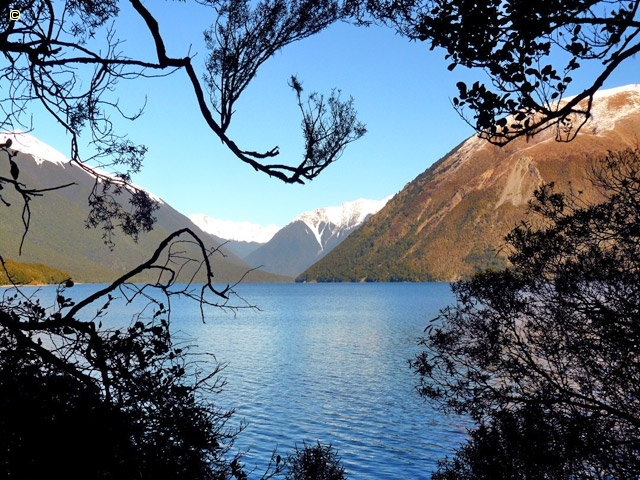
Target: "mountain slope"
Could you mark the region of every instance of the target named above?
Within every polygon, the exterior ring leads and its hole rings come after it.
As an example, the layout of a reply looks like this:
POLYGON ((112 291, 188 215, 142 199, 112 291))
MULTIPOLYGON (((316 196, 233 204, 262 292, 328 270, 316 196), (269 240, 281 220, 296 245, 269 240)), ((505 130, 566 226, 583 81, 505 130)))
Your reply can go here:
POLYGON ((263 266, 266 271, 275 272, 285 275, 295 276, 302 272, 320 258, 323 250, 319 245, 316 237, 308 226, 303 221, 294 221, 286 226, 277 233, 271 241, 250 253, 245 259, 250 265, 263 266))
POLYGON ((266 271, 291 276, 296 276, 336 247, 355 230, 359 228, 371 215, 378 211, 384 206, 388 199, 379 201, 359 199, 352 202, 346 202, 339 206, 322 208, 301 214, 290 223, 277 232, 271 240, 245 257, 245 261, 254 267, 263 266, 266 271))
MULTIPOLYGON (((104 282, 111 281, 150 257, 159 242, 172 232, 188 226, 204 240, 210 237, 196 227, 183 215, 162 201, 156 215, 158 220, 152 232, 142 235, 137 244, 122 234, 116 234, 114 251, 110 251, 104 244, 101 231, 84 227, 88 212, 87 199, 95 179, 82 169, 67 162, 63 155, 26 134, 19 135, 3 133, 0 137, 0 142, 4 142, 8 134, 13 140, 12 148, 26 151, 15 156, 15 162, 19 169, 19 180, 31 188, 46 188, 73 182, 77 184, 60 190, 50 191, 30 202, 31 220, 21 256, 18 251, 24 228, 22 220, 22 199, 10 188, 3 188, 2 193, 3 199, 12 206, 0 205, 0 220, 2 227, 0 238, 0 251, 5 259, 9 258, 23 262, 41 263, 69 272, 75 280, 83 282, 104 282)), ((238 281, 250 267, 236 256, 225 251, 226 257, 219 255, 213 257, 215 280, 226 283, 238 281)), ((281 281, 285 279, 262 272, 254 272, 248 277, 248 281, 281 281)), ((9 178, 10 167, 6 154, 0 153, 0 175, 9 178)), ((220 245, 208 240, 206 245, 210 248, 220 245)), ((183 281, 191 273, 187 268, 183 281)), ((192 248, 185 244, 187 252, 192 248)))
POLYGON ((505 266, 504 253, 495 255, 503 244, 504 235, 525 217, 528 201, 533 191, 544 182, 554 181, 560 191, 582 191, 585 202, 599 199, 587 179, 587 168, 595 157, 607 151, 638 147, 638 133, 640 129, 640 84, 599 92, 594 101, 592 117, 571 143, 556 142, 554 131, 545 131, 531 138, 514 141, 501 149, 475 137, 468 139, 412 181, 379 212, 329 254, 298 277, 297 281, 333 281, 454 280, 467 276, 480 269, 505 266))
POLYGON ((37 285, 50 284, 58 284, 64 282, 72 276, 68 273, 52 268, 42 264, 35 264, 16 262, 7 259, 4 263, 4 268, 0 268, 0 285, 23 284, 37 285))

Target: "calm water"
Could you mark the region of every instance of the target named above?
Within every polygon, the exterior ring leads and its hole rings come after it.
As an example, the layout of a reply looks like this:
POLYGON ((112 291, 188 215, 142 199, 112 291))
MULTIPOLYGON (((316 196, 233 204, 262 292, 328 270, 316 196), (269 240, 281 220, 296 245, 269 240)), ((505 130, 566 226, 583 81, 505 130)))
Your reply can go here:
MULTIPOLYGON (((408 367, 408 360, 420 350, 417 341, 429 319, 452 300, 448 284, 248 284, 237 287, 238 294, 262 310, 241 310, 235 314, 213 309, 209 311, 206 324, 202 324, 195 302, 183 301, 172 303, 172 327, 195 340, 199 348, 214 353, 219 362, 229 363, 224 372, 228 384, 215 401, 222 407, 236 409, 236 425, 243 420, 247 423, 235 446, 247 452, 244 460, 249 469, 255 466, 255 479, 263 472, 272 451, 277 445, 280 454, 289 453, 294 445, 317 440, 336 446, 350 479, 427 479, 438 459, 451 452, 465 437, 464 423, 461 419, 440 416, 415 393, 417 379, 408 367)), ((90 285, 78 285, 67 292, 80 296, 97 287, 90 285)))

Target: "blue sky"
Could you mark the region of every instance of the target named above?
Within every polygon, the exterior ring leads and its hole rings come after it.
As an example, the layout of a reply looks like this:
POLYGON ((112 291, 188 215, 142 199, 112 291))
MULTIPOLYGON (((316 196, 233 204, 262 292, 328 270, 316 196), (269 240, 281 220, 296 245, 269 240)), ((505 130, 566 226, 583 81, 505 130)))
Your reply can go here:
MULTIPOLYGON (((449 73, 443 50, 430 51, 427 44, 408 41, 388 29, 378 27, 360 28, 340 22, 315 36, 287 47, 264 65, 237 105, 229 134, 243 149, 260 151, 280 146, 280 162, 296 164, 301 157, 303 142, 300 130, 300 118, 293 91, 287 86, 287 79, 294 73, 302 82, 306 92, 316 91, 328 94, 333 87, 341 88, 343 96, 353 96, 359 117, 367 126, 368 132, 362 139, 348 146, 341 159, 307 185, 288 185, 257 172, 237 159, 223 147, 201 118, 185 74, 179 71, 168 77, 121 82, 117 91, 120 101, 133 112, 147 101, 145 114, 135 122, 117 121, 117 127, 129 134, 132 140, 146 145, 149 149, 144 170, 134 178, 135 182, 159 196, 184 214, 203 213, 215 218, 283 226, 303 211, 362 198, 381 199, 395 193, 473 132, 451 107, 451 98, 457 94, 456 82, 482 79, 482 72, 458 68, 449 73)), ((189 3, 155 1, 146 3, 158 19, 170 55, 180 56, 197 53, 193 64, 201 68, 207 55, 202 33, 214 19, 206 8, 189 3)), ((143 25, 123 1, 123 9, 116 25, 118 37, 123 40, 122 49, 129 55, 153 57, 152 43, 143 25)), ((65 153, 69 153, 68 138, 38 114, 34 119, 35 135, 65 153)), ((610 87, 640 82, 640 61, 635 58, 622 65, 605 86, 610 87)), ((589 80, 594 76, 587 67, 574 74, 589 80)), ((571 94, 583 86, 578 80, 571 94)))

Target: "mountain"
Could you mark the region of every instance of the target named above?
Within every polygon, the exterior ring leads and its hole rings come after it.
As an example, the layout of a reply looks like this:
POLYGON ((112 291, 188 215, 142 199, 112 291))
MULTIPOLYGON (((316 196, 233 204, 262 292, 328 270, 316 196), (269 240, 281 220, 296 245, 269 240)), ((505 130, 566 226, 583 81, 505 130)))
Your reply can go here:
POLYGON ((299 215, 283 228, 272 225, 266 227, 246 222, 232 222, 214 219, 202 214, 189 215, 190 220, 204 231, 208 233, 218 242, 223 242, 226 248, 254 267, 262 267, 266 271, 282 275, 295 277, 342 242, 349 234, 359 227, 372 215, 381 209, 389 198, 380 201, 360 199, 337 206, 316 209, 299 215))
MULTIPOLYGON (((504 236, 519 222, 526 218, 527 204, 534 190, 543 183, 553 181, 560 191, 580 191, 584 202, 598 201, 599 196, 587 179, 587 171, 594 159, 608 151, 639 147, 640 117, 640 84, 598 92, 595 96, 590 118, 572 142, 556 142, 556 130, 549 129, 532 137, 518 139, 503 147, 497 147, 475 136, 463 142, 408 184, 379 212, 326 256, 298 277, 296 281, 397 281, 456 280, 488 267, 500 268, 507 264, 502 249, 504 236)), ((565 129, 575 128, 580 119, 575 117, 562 124, 565 129)))
MULTIPOLYGON (((68 161, 64 155, 29 134, 16 132, 0 132, 0 142, 4 143, 8 137, 12 140, 11 148, 20 152, 14 159, 19 171, 19 181, 31 188, 37 189, 48 188, 72 182, 76 184, 59 190, 48 191, 30 201, 31 218, 21 257, 18 250, 24 230, 22 218, 22 200, 14 190, 6 185, 2 192, 2 200, 12 206, 0 205, 1 224, 0 251, 4 258, 31 263, 41 263, 70 273, 77 282, 106 282, 111 281, 149 258, 160 241, 172 232, 188 226, 205 241, 208 248, 215 248, 220 245, 194 225, 190 220, 157 197, 161 208, 155 213, 157 221, 153 231, 142 235, 137 243, 120 233, 116 233, 114 250, 110 251, 104 244, 101 230, 85 228, 85 221, 89 212, 87 200, 96 178, 68 161)), ((238 281, 250 267, 238 257, 223 249, 225 256, 215 254, 212 259, 216 281, 225 283, 238 281)), ((247 277, 245 281, 283 281, 288 279, 256 270, 247 277)), ((10 164, 5 153, 0 152, 0 177, 10 178, 10 164)), ((182 271, 184 281, 194 270, 195 264, 182 271)), ((183 244, 186 254, 193 253, 193 248, 183 244)))
POLYGON ((256 267, 263 266, 266 271, 291 276, 295 276, 323 257, 363 224, 369 217, 381 209, 388 200, 371 200, 359 199, 352 202, 346 202, 339 206, 321 208, 301 214, 275 234, 272 239, 243 258, 249 264, 256 267))
POLYGON ((215 219, 203 214, 192 214, 187 217, 203 231, 213 236, 217 241, 224 242, 226 248, 241 258, 243 258, 270 240, 281 228, 273 224, 264 226, 247 222, 238 222, 215 219))

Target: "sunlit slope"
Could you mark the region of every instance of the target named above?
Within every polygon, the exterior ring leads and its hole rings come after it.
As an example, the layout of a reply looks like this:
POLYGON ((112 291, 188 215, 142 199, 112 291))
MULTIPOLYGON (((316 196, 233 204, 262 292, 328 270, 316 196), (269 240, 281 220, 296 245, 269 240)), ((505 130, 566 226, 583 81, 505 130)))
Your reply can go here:
POLYGON ((27 284, 39 285, 46 284, 56 284, 64 282, 72 276, 69 273, 54 269, 45 265, 39 264, 15 262, 9 259, 5 259, 4 264, 4 268, 0 268, 0 285, 20 284, 18 285, 27 284))
POLYGON ((504 147, 494 146, 476 137, 469 138, 408 184, 386 206, 330 253, 299 276, 297 281, 450 281, 465 277, 478 270, 489 267, 500 268, 506 264, 502 248, 504 235, 525 217, 528 202, 534 190, 544 182, 555 182, 558 190, 580 192, 584 201, 594 201, 599 197, 587 180, 588 167, 594 159, 610 150, 637 148, 640 143, 640 84, 600 92, 595 99, 591 118, 571 143, 555 142, 555 131, 549 130, 530 138, 517 140, 504 147))

